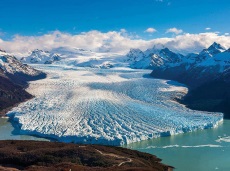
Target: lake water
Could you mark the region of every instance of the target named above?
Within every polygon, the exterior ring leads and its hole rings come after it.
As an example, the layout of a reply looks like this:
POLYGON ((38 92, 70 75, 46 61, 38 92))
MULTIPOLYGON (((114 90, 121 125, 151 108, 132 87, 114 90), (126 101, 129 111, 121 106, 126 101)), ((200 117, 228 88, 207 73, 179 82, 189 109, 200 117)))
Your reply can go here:
POLYGON ((0 118, 0 140, 34 140, 45 141, 49 141, 48 139, 36 137, 37 136, 24 135, 20 135, 19 129, 16 126, 15 129, 11 123, 8 118, 0 118))
POLYGON ((154 139, 131 144, 124 146, 124 147, 133 149, 144 152, 150 153, 155 155, 162 159, 163 159, 163 163, 176 167, 175 171, 230 171, 230 120, 225 120, 221 125, 214 129, 202 130, 173 136, 154 139))

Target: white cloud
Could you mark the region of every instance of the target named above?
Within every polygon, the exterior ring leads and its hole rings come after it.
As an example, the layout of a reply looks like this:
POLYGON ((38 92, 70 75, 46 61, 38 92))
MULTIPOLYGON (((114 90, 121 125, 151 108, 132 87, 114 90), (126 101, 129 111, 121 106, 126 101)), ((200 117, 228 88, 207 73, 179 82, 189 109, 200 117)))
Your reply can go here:
POLYGON ((228 33, 223 34, 226 36, 229 36, 230 34, 228 33))
POLYGON ((205 28, 205 30, 212 30, 210 29, 212 28, 209 27, 205 28))
POLYGON ((156 32, 157 30, 154 28, 149 28, 145 30, 145 32, 152 33, 156 32))
POLYGON ((127 31, 127 30, 123 28, 119 30, 121 31, 119 32, 126 33, 127 31))
POLYGON ((172 33, 179 34, 183 32, 183 30, 179 29, 178 29, 174 27, 175 28, 168 28, 170 29, 166 30, 166 33, 172 33))
POLYGON ((79 34, 74 35, 58 31, 51 32, 40 36, 25 36, 17 35, 11 40, 7 40, 7 41, 0 39, 0 48, 12 53, 17 54, 25 54, 35 49, 51 50, 60 47, 81 48, 89 50, 98 51, 105 51, 110 50, 111 52, 120 53, 124 54, 128 52, 130 48, 140 48, 141 50, 145 50, 154 46, 164 46, 176 52, 186 53, 193 52, 198 52, 205 48, 209 46, 214 42, 221 43, 224 47, 229 48, 230 46, 230 40, 228 35, 220 35, 216 33, 207 32, 209 33, 191 34, 187 33, 182 35, 178 35, 172 38, 167 37, 148 40, 145 40, 131 36, 127 33, 128 34, 122 34, 121 32, 111 31, 104 33, 95 30, 95 31, 86 32, 79 34))

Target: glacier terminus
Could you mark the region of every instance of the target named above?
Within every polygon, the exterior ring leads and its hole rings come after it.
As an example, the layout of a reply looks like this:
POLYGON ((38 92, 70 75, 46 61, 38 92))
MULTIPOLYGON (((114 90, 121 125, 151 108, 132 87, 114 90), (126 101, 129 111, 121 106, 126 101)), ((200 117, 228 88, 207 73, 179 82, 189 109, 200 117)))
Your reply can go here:
POLYGON ((173 81, 167 80, 156 79, 148 77, 150 70, 145 70, 125 68, 112 68, 108 69, 81 67, 73 67, 61 64, 51 65, 33 64, 34 67, 47 73, 47 78, 35 81, 31 81, 27 91, 36 97, 21 104, 10 111, 7 115, 19 126, 21 134, 37 135, 43 137, 52 138, 64 142, 69 142, 90 144, 121 145, 159 137, 166 136, 193 131, 199 129, 205 129, 217 126, 223 119, 223 114, 191 110, 173 100, 182 97, 187 93, 188 89, 183 85, 173 81))

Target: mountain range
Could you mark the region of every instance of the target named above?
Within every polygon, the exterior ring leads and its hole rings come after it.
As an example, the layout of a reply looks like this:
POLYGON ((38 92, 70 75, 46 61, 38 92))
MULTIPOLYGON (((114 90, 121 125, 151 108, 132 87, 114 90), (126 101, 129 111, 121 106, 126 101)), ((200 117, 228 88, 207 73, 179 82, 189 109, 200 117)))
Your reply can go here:
POLYGON ((168 48, 158 49, 153 48, 145 51, 144 52, 139 49, 131 49, 129 53, 126 56, 131 68, 144 69, 152 69, 153 71, 151 75, 155 77, 177 80, 186 84, 194 86, 198 86, 208 81, 215 79, 219 77, 224 73, 228 72, 230 65, 230 49, 226 49, 219 44, 213 43, 209 48, 202 50, 199 54, 191 53, 187 55, 184 55, 170 51, 168 48))
POLYGON ((54 62, 62 60, 61 59, 61 58, 58 54, 49 52, 50 51, 45 51, 37 49, 35 50, 33 50, 30 55, 26 57, 22 57, 21 60, 21 62, 25 63, 40 64, 50 64, 54 62))
POLYGON ((189 55, 184 55, 170 51, 168 48, 158 49, 154 48, 143 51, 139 49, 131 49, 126 56, 128 62, 131 68, 146 69, 151 69, 152 71, 150 75, 155 78, 175 80, 182 83, 186 84, 190 88, 189 92, 181 102, 185 104, 189 107, 193 109, 212 111, 217 111, 224 112, 226 118, 230 118, 230 49, 226 49, 218 43, 214 42, 211 46, 197 54, 193 53, 187 54, 189 55))

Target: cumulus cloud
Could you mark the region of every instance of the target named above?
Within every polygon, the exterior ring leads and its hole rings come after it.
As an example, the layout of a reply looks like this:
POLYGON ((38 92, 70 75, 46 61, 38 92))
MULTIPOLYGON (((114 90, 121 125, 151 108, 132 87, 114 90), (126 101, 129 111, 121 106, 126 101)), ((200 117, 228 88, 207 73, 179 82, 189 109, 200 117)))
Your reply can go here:
POLYGON ((170 28, 166 30, 166 33, 172 33, 179 34, 183 32, 183 31, 184 30, 178 29, 174 27, 175 28, 170 28))
POLYGON ((145 30, 145 32, 152 33, 156 32, 157 30, 154 28, 149 28, 145 30))
POLYGON ((212 30, 210 29, 212 28, 209 27, 205 28, 205 30, 212 30))
POLYGON ((218 35, 217 33, 213 33, 209 32, 209 33, 192 34, 186 33, 188 34, 179 35, 173 38, 166 38, 156 39, 155 38, 154 43, 160 43, 167 47, 168 47, 173 50, 179 52, 186 54, 187 53, 194 52, 198 53, 199 52, 204 48, 206 48, 208 47, 214 42, 220 43, 223 46, 227 48, 229 48, 230 46, 230 40, 228 36, 222 35, 218 35))
POLYGON ((139 48, 146 47, 147 41, 140 39, 136 39, 131 35, 125 34, 121 31, 117 32, 115 31, 111 31, 104 33, 94 30, 95 31, 84 32, 77 34, 73 35, 68 33, 57 31, 52 32, 39 36, 29 36, 15 35, 12 40, 5 41, 0 38, 0 48, 4 49, 9 52, 14 53, 26 53, 32 50, 36 49, 51 50, 55 48, 61 47, 76 48, 81 48, 94 51, 98 51, 106 48, 112 52, 118 52, 118 53, 126 51, 130 48, 135 47, 141 47, 139 48))
POLYGON ((220 35, 216 33, 212 33, 188 34, 178 35, 172 38, 161 38, 146 40, 139 38, 133 37, 128 34, 124 34, 120 31, 111 31, 104 33, 95 30, 93 31, 85 32, 75 35, 58 31, 51 32, 40 36, 29 36, 15 35, 12 40, 7 40, 0 39, 0 49, 4 49, 10 53, 19 54, 23 55, 35 49, 49 50, 50 51, 56 48, 62 47, 75 48, 81 48, 94 51, 101 52, 109 51, 115 53, 120 53, 124 54, 128 52, 130 48, 140 48, 141 50, 145 50, 154 46, 164 46, 176 52, 184 53, 194 52, 198 52, 205 48, 209 46, 214 42, 221 43, 224 47, 229 48, 230 46, 230 40, 228 35, 220 35))

